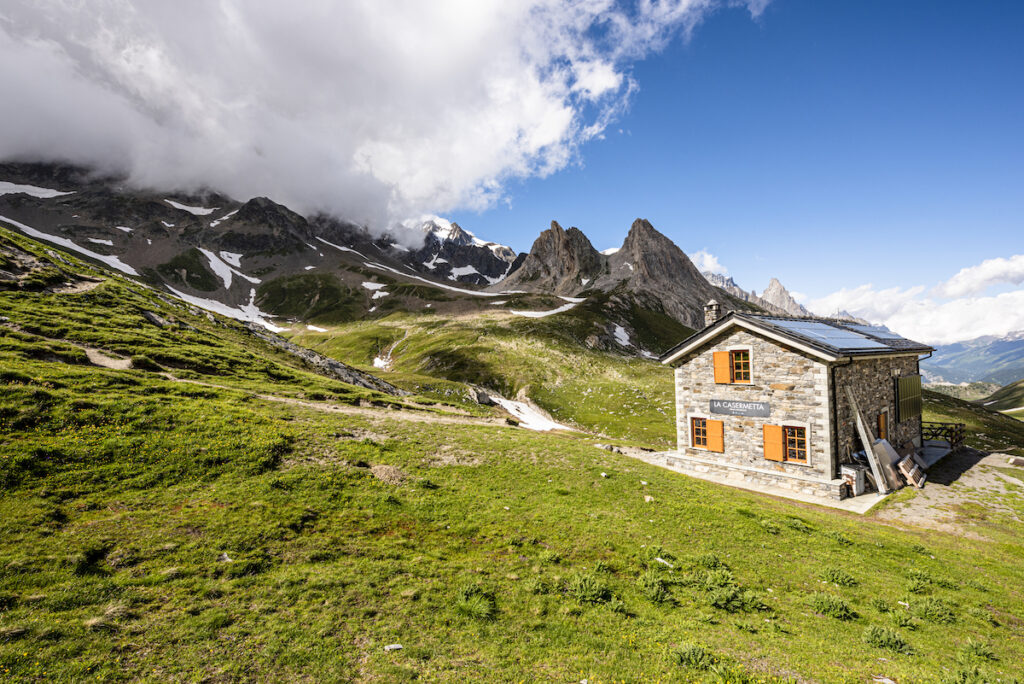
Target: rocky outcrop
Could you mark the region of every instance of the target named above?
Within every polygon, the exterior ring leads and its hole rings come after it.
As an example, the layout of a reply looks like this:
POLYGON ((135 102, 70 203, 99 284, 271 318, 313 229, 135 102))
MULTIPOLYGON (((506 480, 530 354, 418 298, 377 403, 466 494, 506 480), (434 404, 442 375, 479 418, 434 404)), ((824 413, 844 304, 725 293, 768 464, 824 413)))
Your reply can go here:
POLYGON ((273 346, 301 359, 324 375, 335 378, 343 382, 388 394, 394 396, 405 396, 411 393, 394 386, 374 376, 357 370, 334 359, 322 355, 314 351, 297 345, 269 331, 264 327, 254 323, 244 323, 246 327, 252 335, 267 342, 273 346))
MULTIPOLYGON (((495 291, 516 290, 551 293, 564 296, 576 296, 588 290, 619 293, 642 301, 643 307, 661 311, 691 328, 703 328, 703 306, 710 298, 722 299, 721 295, 701 274, 682 250, 644 219, 637 219, 633 224, 621 248, 609 254, 598 252, 578 228, 564 230, 555 222, 537 238, 523 264, 504 281, 490 289, 495 291)), ((726 301, 723 306, 730 309, 726 301)))
MULTIPOLYGON (((609 275, 598 281, 598 287, 607 288, 612 280, 619 280, 623 289, 657 299, 665 313, 687 326, 697 329, 703 327, 703 305, 711 299, 720 299, 715 289, 706 280, 684 252, 668 238, 659 232, 645 219, 636 219, 633 224, 621 249, 608 258, 609 275)), ((723 308, 727 310, 731 308, 727 302, 722 302, 723 308)))
POLYGON ((729 277, 708 271, 702 273, 710 283, 728 294, 741 300, 755 305, 763 309, 769 313, 785 316, 793 315, 788 312, 761 298, 753 291, 748 292, 739 287, 732 277, 729 277))
POLYGON ((573 295, 584 289, 600 277, 608 273, 607 258, 596 250, 582 231, 575 227, 564 230, 557 222, 552 221, 550 227, 539 235, 528 254, 522 261, 521 266, 502 282, 498 289, 551 293, 561 295, 573 295))
POLYGON ((259 197, 250 200, 241 205, 232 217, 215 226, 203 225, 203 242, 216 245, 220 249, 250 255, 259 253, 300 251, 306 249, 305 243, 312 239, 313 234, 306 219, 284 206, 264 197, 259 197))
POLYGON ((443 279, 478 285, 489 285, 499 282, 510 273, 518 256, 515 251, 507 246, 481 240, 455 223, 438 218, 423 223, 420 228, 424 233, 424 243, 421 248, 407 252, 401 257, 402 261, 419 271, 443 279))
POLYGON ((786 289, 776 278, 772 278, 769 283, 768 287, 761 293, 760 298, 769 304, 780 309, 791 316, 801 317, 814 315, 804 307, 798 303, 786 289))

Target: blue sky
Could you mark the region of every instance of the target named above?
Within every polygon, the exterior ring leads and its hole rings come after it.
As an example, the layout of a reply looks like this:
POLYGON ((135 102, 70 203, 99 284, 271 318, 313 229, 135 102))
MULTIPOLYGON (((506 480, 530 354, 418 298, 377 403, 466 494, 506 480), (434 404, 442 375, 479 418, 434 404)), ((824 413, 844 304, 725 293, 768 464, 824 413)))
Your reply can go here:
POLYGON ((870 283, 877 289, 933 285, 981 261, 1024 251, 1024 3, 774 0, 755 20, 743 9, 722 9, 705 18, 687 42, 681 38, 630 67, 639 88, 628 111, 607 129, 605 137, 582 146, 577 163, 549 176, 509 184, 506 203, 482 212, 454 212, 450 217, 480 235, 526 251, 551 219, 583 229, 598 249, 619 245, 634 218, 645 217, 689 253, 707 249, 744 288, 761 290, 774 275, 790 289, 814 298, 870 283))

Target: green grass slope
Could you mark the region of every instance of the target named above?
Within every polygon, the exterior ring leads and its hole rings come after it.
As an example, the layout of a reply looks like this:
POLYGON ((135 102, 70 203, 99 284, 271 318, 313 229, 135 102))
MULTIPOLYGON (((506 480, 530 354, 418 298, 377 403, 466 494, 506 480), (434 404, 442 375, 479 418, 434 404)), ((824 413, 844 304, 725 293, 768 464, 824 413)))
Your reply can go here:
MULTIPOLYGON (((0 676, 13 681, 592 681, 792 681, 863 682, 881 674, 900 682, 1017 681, 1024 656, 1021 628, 1024 545, 1020 535, 996 543, 892 525, 705 483, 595 448, 593 436, 537 433, 474 418, 452 404, 435 406, 444 384, 432 379, 434 395, 405 398, 406 410, 364 405, 397 401, 316 376, 256 343, 231 324, 179 309, 115 277, 87 293, 0 292, 0 305, 13 324, 41 329, 0 338, 0 676), (155 358, 171 342, 130 316, 133 306, 155 307, 206 334, 187 354, 201 363, 183 383, 146 368, 115 370, 84 364, 78 342, 155 358)), ((599 359, 579 373, 626 372, 631 362, 599 359)), ((570 381, 569 347, 541 358, 562 363, 547 371, 570 381)), ((360 334, 390 342, 406 330, 397 324, 391 331, 369 327, 360 334)), ((454 334, 472 346, 472 334, 456 326, 454 334)), ((526 384, 539 370, 519 369, 526 384)), ((424 377, 413 363, 408 381, 424 377)))
POLYGON ((967 444, 972 447, 984 451, 992 452, 996 451, 1024 456, 1024 422, 1012 418, 988 407, 954 398, 946 395, 926 390, 923 392, 924 402, 924 420, 929 421, 965 423, 967 433, 967 444))
POLYGON ((467 396, 465 384, 483 386, 512 399, 522 392, 562 423, 653 447, 670 447, 675 443, 672 372, 657 362, 620 353, 588 350, 582 342, 597 313, 571 311, 572 317, 526 318, 503 312, 490 312, 452 317, 404 313, 327 328, 329 332, 300 331, 292 338, 300 344, 363 369, 372 370, 374 357, 389 355, 394 365, 384 376, 390 382, 421 393, 427 392, 453 400, 467 396))
POLYGON ((1000 411, 1007 411, 1010 415, 1024 420, 1024 378, 998 389, 980 402, 987 408, 1000 411))

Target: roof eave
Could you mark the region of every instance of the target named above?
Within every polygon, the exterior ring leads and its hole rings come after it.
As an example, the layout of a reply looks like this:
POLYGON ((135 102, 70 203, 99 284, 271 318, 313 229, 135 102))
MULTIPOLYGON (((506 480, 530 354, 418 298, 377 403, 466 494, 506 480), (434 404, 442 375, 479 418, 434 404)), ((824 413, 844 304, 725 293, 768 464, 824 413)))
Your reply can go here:
POLYGON ((769 338, 800 350, 827 362, 834 362, 842 359, 847 355, 820 348, 803 340, 780 333, 776 330, 764 325, 760 325, 755 320, 739 317, 734 311, 729 314, 705 329, 696 333, 676 347, 665 354, 661 360, 662 364, 669 365, 701 345, 716 334, 732 326, 736 326, 759 333, 769 338))

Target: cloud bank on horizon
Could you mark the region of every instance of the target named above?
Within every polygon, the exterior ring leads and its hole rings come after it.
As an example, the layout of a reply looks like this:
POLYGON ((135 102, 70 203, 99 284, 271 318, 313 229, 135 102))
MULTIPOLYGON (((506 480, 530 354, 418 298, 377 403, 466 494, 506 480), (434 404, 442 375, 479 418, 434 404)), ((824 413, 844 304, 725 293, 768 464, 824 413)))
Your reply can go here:
POLYGON ((303 212, 326 211, 372 227, 383 227, 411 215, 488 207, 503 198, 503 185, 510 179, 549 175, 576 160, 581 145, 598 137, 627 106, 637 86, 629 74, 630 65, 680 35, 688 35, 708 13, 725 6, 741 6, 757 17, 769 0, 634 0, 508 0, 494 4, 465 0, 368 0, 344 3, 207 0, 97 0, 87 3, 15 0, 0 8, 0 115, 0 158, 64 161, 128 173, 134 185, 187 189, 205 186, 241 198, 266 194, 303 212))
POLYGON ((875 289, 870 283, 851 289, 845 288, 826 296, 805 302, 807 308, 819 315, 827 315, 843 309, 859 317, 884 324, 902 335, 930 344, 947 344, 989 335, 1000 336, 1024 329, 1024 289, 997 290, 1024 283, 1024 254, 1009 257, 985 260, 980 264, 963 269, 949 279, 931 288, 922 285, 906 288, 875 289))
MULTIPOLYGON (((932 287, 921 285, 904 288, 877 288, 871 283, 852 288, 844 288, 821 297, 810 297, 798 291, 789 293, 814 315, 827 317, 843 312, 883 325, 904 336, 927 344, 942 345, 988 336, 1003 337, 1010 333, 1024 330, 1024 289, 1018 289, 1024 282, 1024 254, 985 260, 977 265, 964 268, 947 280, 932 287)), ((726 275, 728 271, 716 256, 703 249, 693 253, 690 258, 698 269, 726 275)))

